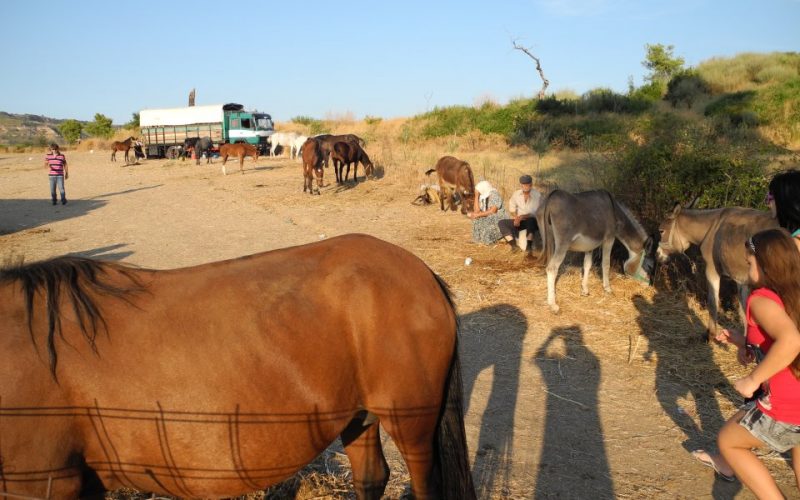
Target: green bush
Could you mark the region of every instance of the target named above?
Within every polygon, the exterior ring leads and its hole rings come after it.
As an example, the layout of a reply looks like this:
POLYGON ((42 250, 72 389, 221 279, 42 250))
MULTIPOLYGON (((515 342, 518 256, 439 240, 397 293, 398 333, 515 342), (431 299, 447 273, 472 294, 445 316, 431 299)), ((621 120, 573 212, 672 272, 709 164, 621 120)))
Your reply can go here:
POLYGON ((77 141, 80 137, 83 127, 82 123, 77 120, 72 119, 68 119, 63 122, 59 127, 59 132, 69 143, 73 143, 77 141))
POLYGON ((710 94, 710 89, 708 85, 695 70, 687 70, 678 74, 669 81, 664 99, 670 102, 674 108, 681 104, 685 104, 687 108, 691 108, 695 101, 710 94))
POLYGON ((704 112, 705 116, 726 118, 734 126, 753 126, 758 125, 758 117, 753 108, 753 103, 756 97, 756 91, 743 91, 724 95, 710 103, 706 107, 704 112))
POLYGON ((85 125, 84 130, 91 136, 107 139, 112 137, 114 133, 113 125, 113 120, 99 113, 95 113, 94 121, 85 125))

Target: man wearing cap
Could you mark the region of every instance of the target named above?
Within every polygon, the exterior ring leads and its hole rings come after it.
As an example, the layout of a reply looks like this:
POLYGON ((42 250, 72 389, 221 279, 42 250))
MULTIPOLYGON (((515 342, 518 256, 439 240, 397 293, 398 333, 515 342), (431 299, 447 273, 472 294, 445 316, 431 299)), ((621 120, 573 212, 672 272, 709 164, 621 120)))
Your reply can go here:
POLYGON ((512 252, 517 252, 521 250, 517 240, 520 236, 520 231, 525 231, 526 249, 529 254, 532 250, 534 231, 538 231, 538 226, 535 214, 539 207, 541 200, 541 193, 533 188, 532 177, 528 175, 522 175, 519 180, 521 188, 513 193, 509 202, 509 211, 513 219, 503 219, 498 222, 499 229, 505 240, 509 243, 512 252))

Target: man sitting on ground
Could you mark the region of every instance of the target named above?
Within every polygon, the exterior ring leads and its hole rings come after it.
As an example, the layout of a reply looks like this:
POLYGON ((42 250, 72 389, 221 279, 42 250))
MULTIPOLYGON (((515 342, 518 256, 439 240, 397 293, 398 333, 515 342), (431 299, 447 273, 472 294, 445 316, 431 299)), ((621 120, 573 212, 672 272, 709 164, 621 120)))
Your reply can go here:
POLYGON ((509 202, 509 211, 513 218, 500 220, 498 224, 501 233, 510 246, 512 252, 521 251, 518 241, 521 231, 526 231, 526 251, 530 254, 532 250, 534 231, 538 231, 538 226, 535 214, 541 202, 541 193, 533 188, 532 177, 528 175, 522 175, 519 180, 521 188, 513 193, 509 202))

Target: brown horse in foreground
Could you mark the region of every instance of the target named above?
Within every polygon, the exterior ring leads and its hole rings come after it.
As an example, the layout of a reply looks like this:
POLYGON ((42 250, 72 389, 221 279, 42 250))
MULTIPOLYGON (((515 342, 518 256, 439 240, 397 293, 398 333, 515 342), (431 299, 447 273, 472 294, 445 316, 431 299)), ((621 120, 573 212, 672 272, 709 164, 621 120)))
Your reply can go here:
POLYGON ((246 143, 237 143, 231 144, 227 143, 221 145, 219 149, 220 155, 223 159, 222 168, 223 174, 227 175, 225 164, 229 156, 238 156, 240 171, 243 175, 243 164, 245 156, 250 156, 254 158, 254 162, 258 162, 258 149, 256 146, 246 143))
POLYGON ((73 498, 124 486, 165 495, 185 497, 229 497, 264 488, 288 478, 340 436, 350 462, 358 498, 380 498, 389 476, 376 421, 392 437, 408 466, 416 498, 474 498, 465 439, 455 311, 445 284, 418 258, 399 247, 365 235, 347 235, 316 243, 177 270, 155 271, 75 257, 64 257, 0 271, 0 453, 0 494, 73 498), (357 293, 362 305, 354 309, 343 289, 357 293))
POLYGON ((136 142, 136 138, 132 136, 124 141, 114 141, 112 144, 112 150, 111 161, 116 161, 116 151, 124 151, 126 164, 129 162, 129 152, 134 142, 136 142))
POLYGON ((470 165, 466 162, 451 156, 444 156, 438 160, 434 168, 427 171, 426 175, 436 172, 438 176, 438 180, 440 188, 440 210, 445 211, 444 203, 446 194, 446 184, 453 185, 457 194, 461 200, 461 211, 464 215, 474 207, 475 186, 474 177, 470 165))

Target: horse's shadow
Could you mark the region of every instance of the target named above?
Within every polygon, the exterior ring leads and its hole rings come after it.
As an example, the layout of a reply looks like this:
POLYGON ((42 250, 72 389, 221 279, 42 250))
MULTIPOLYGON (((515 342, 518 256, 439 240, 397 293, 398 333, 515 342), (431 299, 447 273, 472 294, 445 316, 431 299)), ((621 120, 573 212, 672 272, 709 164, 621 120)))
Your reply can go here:
POLYGON ((498 491, 507 491, 511 486, 511 473, 513 461, 513 446, 514 416, 517 403, 521 357, 524 338, 528 327, 527 319, 520 309, 508 304, 500 304, 472 312, 461 316, 460 346, 465 400, 465 415, 469 410, 470 401, 480 396, 474 394, 477 380, 483 371, 489 369, 493 371, 490 391, 484 412, 480 420, 480 433, 477 446, 473 451, 475 457, 472 470, 479 498, 488 498, 498 491))
POLYGON ((87 250, 67 253, 68 256, 75 256, 92 258, 107 261, 120 261, 128 257, 134 253, 133 251, 112 252, 113 250, 117 250, 126 246, 127 246, 127 243, 116 244, 87 250))
MULTIPOLYGON (((706 340, 704 322, 689 308, 685 294, 658 290, 651 302, 639 295, 634 296, 633 301, 638 311, 639 329, 648 341, 648 349, 643 355, 645 359, 656 358, 656 396, 664 411, 685 435, 686 439, 682 444, 687 451, 686 458, 688 468, 692 457, 688 452, 697 449, 715 450, 717 433, 726 420, 717 401, 716 390, 735 405, 742 402, 728 380, 714 361, 712 347, 706 340), (680 399, 691 399, 694 403, 694 409, 681 406, 680 399), (669 325, 670 331, 664 332, 664 325, 669 325), (679 336, 673 335, 675 331, 684 333, 679 336), (691 415, 697 414, 699 424, 691 415)), ((715 476, 712 492, 712 498, 731 498, 742 488, 738 482, 726 482, 715 476)))

